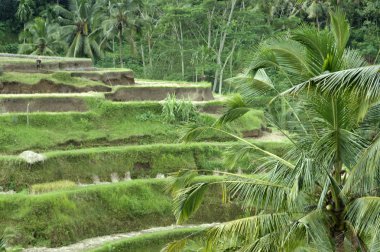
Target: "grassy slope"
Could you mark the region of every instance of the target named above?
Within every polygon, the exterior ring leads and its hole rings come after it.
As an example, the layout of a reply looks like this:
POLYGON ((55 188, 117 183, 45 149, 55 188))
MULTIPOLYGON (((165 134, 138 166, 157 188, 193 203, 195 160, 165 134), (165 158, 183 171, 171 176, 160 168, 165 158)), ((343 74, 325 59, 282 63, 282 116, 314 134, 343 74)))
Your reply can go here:
MULTIPOLYGON (((14 242, 26 246, 60 246, 70 244, 86 238, 124 232, 128 232, 145 229, 155 226, 166 226, 174 223, 172 212, 171 198, 163 192, 165 180, 135 180, 128 182, 106 185, 101 185, 37 195, 25 195, 21 194, 0 196, 0 231, 9 226, 14 227, 17 232, 17 236, 14 242)), ((221 205, 221 196, 217 189, 212 192, 206 195, 205 204, 189 223, 203 223, 228 220, 242 213, 239 208, 231 204, 221 205)))
MULTIPOLYGON (((85 113, 34 113, 29 115, 23 114, 12 114, 0 116, 0 153, 7 154, 18 153, 24 150, 46 151, 55 149, 59 144, 61 149, 82 147, 101 145, 111 141, 111 144, 152 143, 171 143, 176 142, 187 128, 178 124, 168 124, 162 121, 159 115, 161 114, 161 104, 151 102, 129 103, 114 103, 88 98, 92 111, 85 113), (27 118, 29 118, 29 127, 27 124, 27 118), (112 141, 118 141, 118 143, 112 143, 112 141)), ((245 120, 233 127, 237 130, 241 128, 247 129, 248 128, 252 129, 259 128, 262 121, 262 112, 257 112, 247 115, 250 120, 245 120)), ((215 118, 204 114, 201 119, 202 123, 210 125, 214 122, 215 118)), ((215 140, 232 140, 230 138, 216 134, 210 134, 204 138, 211 138, 215 140)))
MULTIPOLYGON (((204 171, 223 170, 227 169, 224 163, 224 150, 228 147, 237 143, 191 143, 187 144, 158 144, 139 146, 128 146, 91 148, 87 149, 63 151, 55 151, 46 153, 47 159, 43 163, 35 164, 31 166, 16 156, 6 156, 0 158, 0 184, 7 189, 20 190, 37 183, 51 182, 59 180, 70 180, 75 182, 88 183, 93 183, 93 176, 96 175, 103 181, 111 181, 110 177, 112 173, 117 173, 120 178, 124 178, 126 172, 129 170, 133 178, 143 178, 147 177, 154 178, 159 173, 167 174, 182 169, 195 169, 204 171)), ((256 144, 263 148, 279 155, 283 154, 288 145, 286 143, 270 142, 263 142, 255 141, 256 144)), ((237 166, 244 168, 249 167, 246 160, 239 160, 237 166)))
POLYGON ((42 79, 49 80, 55 83, 63 84, 81 87, 90 86, 107 86, 102 82, 98 81, 94 81, 87 79, 83 78, 71 77, 70 73, 66 72, 58 72, 51 74, 35 73, 31 73, 25 74, 14 72, 4 72, 0 77, 0 82, 17 82, 25 84, 32 85, 36 84, 42 79))

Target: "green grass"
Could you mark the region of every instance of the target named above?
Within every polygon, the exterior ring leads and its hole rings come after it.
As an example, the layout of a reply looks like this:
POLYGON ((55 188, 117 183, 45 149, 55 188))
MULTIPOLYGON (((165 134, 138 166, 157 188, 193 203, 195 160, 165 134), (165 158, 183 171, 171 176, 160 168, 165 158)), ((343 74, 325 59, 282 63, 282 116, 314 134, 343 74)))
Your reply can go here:
POLYGON ((119 241, 107 243, 100 247, 86 251, 89 252, 157 252, 161 250, 166 244, 175 240, 181 239, 191 234, 199 232, 203 230, 203 228, 195 227, 188 227, 184 228, 180 228, 172 230, 162 231, 147 234, 143 234, 136 237, 127 238, 119 241))
MULTIPOLYGON (((162 104, 153 102, 115 103, 104 101, 100 99, 88 99, 89 106, 92 111, 84 113, 73 112, 61 113, 8 114, 0 116, 0 153, 7 154, 16 154, 24 150, 48 151, 57 148, 61 149, 107 145, 107 144, 116 145, 114 144, 122 145, 136 143, 144 144, 153 143, 171 143, 177 141, 183 134, 186 129, 185 125, 164 123, 161 119, 162 104), (29 125, 26 124, 29 117, 29 125)), ((208 135, 203 139, 223 140, 231 140, 231 138, 214 133, 214 135, 208 135)), ((202 115, 201 118, 202 123, 210 125, 215 121, 215 118, 208 115, 202 115)), ((236 126, 237 132, 240 127, 256 127, 259 123, 249 124, 245 126, 243 124, 236 126)))
MULTIPOLYGON (((25 246, 61 246, 76 242, 87 238, 125 232, 135 231, 149 228, 153 226, 168 226, 175 222, 172 212, 171 198, 162 191, 166 182, 162 180, 151 179, 149 180, 135 180, 127 182, 105 185, 90 186, 82 188, 36 195, 17 194, 0 196, 0 233, 7 227, 12 226, 18 232, 13 243, 25 246)), ((238 207, 232 204, 222 205, 221 200, 221 194, 218 189, 206 194, 205 203, 189 223, 205 223, 229 220, 238 216, 241 212, 238 207)))
POLYGON ((264 125, 265 118, 264 117, 264 112, 261 110, 251 110, 246 114, 239 119, 231 123, 231 126, 240 130, 241 131, 246 131, 254 129, 260 129, 262 125, 264 125))
POLYGON ((29 73, 27 74, 15 72, 4 72, 0 77, 0 82, 18 82, 24 84, 33 85, 38 83, 42 79, 48 80, 58 84, 63 84, 81 87, 88 86, 107 86, 103 83, 83 78, 71 77, 70 73, 61 72, 57 72, 52 74, 34 73, 29 73))
MULTIPOLYGON (((200 143, 178 144, 159 144, 135 146, 104 147, 62 151, 56 151, 44 153, 47 159, 43 162, 38 164, 30 165, 16 156, 6 156, 0 157, 0 184, 5 188, 19 191, 34 184, 49 182, 53 182, 59 180, 67 180, 84 183, 93 183, 93 175, 97 175, 101 181, 111 181, 110 177, 112 173, 117 173, 120 179, 124 178, 126 172, 130 171, 132 178, 154 178, 159 173, 167 174, 182 169, 195 169, 203 171, 224 170, 229 168, 224 162, 226 148, 238 144, 237 143, 200 143)), ((254 143, 264 149, 279 155, 282 155, 288 147, 288 143, 268 142, 253 141, 254 143)), ((248 171, 250 168, 248 161, 243 159, 237 163, 234 170, 238 167, 248 171)), ((257 153, 256 158, 261 157, 257 153)))

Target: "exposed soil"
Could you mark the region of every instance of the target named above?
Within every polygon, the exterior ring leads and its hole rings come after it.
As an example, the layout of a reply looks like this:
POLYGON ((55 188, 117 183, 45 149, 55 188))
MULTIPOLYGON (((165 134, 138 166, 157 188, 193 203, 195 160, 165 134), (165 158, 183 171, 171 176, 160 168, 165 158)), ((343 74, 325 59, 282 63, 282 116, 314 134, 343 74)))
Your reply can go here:
POLYGON ((134 75, 133 71, 108 72, 102 72, 100 73, 95 71, 93 72, 74 72, 70 75, 73 77, 76 77, 89 79, 95 81, 101 81, 106 84, 111 86, 116 85, 124 85, 135 84, 134 75))
POLYGON ((0 82, 0 94, 23 94, 46 93, 77 93, 94 91, 95 92, 109 92, 113 90, 109 87, 103 86, 94 86, 78 87, 70 85, 56 83, 52 81, 44 79, 41 79, 38 83, 33 85, 25 84, 18 82, 0 82))
POLYGON ((34 73, 44 71, 64 70, 77 69, 91 69, 92 67, 92 62, 90 61, 75 61, 53 62, 48 62, 44 63, 42 59, 42 63, 41 66, 38 70, 36 64, 37 63, 21 63, 13 64, 11 63, 2 65, 2 67, 4 71, 13 72, 17 72, 34 73))
POLYGON ((255 129, 253 130, 243 131, 242 134, 244 138, 258 138, 262 136, 263 135, 263 131, 260 129, 255 129))
POLYGON ((250 130, 244 131, 243 130, 242 134, 244 138, 260 138, 260 139, 265 135, 271 134, 272 133, 272 129, 264 126, 262 124, 261 128, 257 129, 250 130))
POLYGON ((0 99, 0 113, 4 113, 37 112, 63 112, 72 111, 83 112, 88 110, 87 104, 83 99, 63 97, 40 97, 38 98, 6 98, 0 99))
POLYGON ((155 232, 173 230, 183 228, 188 228, 195 227, 206 228, 211 227, 217 225, 217 223, 211 223, 213 224, 189 225, 183 226, 175 225, 164 227, 157 227, 144 230, 136 232, 124 233, 92 238, 84 240, 78 243, 63 247, 57 248, 43 248, 45 247, 37 248, 30 248, 22 250, 25 252, 73 252, 86 251, 101 246, 106 243, 111 242, 119 241, 124 239, 136 237, 146 234, 154 233, 155 232))
POLYGON ((221 114, 224 108, 223 105, 210 105, 206 106, 199 106, 199 110, 204 113, 215 114, 221 114))
MULTIPOLYGON (((105 137, 95 139, 87 140, 81 140, 71 139, 64 142, 51 147, 48 149, 42 149, 37 147, 31 146, 27 149, 31 149, 37 152, 45 152, 51 150, 62 150, 79 149, 83 148, 102 147, 122 146, 129 145, 146 144, 150 144, 154 142, 151 135, 145 135, 143 136, 139 135, 131 136, 127 138, 123 138, 111 140, 105 137)), ((21 149, 7 154, 17 154, 25 150, 21 149)))
POLYGON ((152 138, 153 137, 149 135, 145 135, 143 136, 131 136, 127 138, 124 138, 111 140, 105 137, 98 138, 96 139, 79 141, 77 140, 71 139, 63 143, 57 145, 54 149, 66 149, 70 147, 81 147, 85 148, 92 147, 101 147, 120 146, 129 144, 130 145, 143 143, 148 144, 153 142, 152 138))
POLYGON ((113 93, 106 94, 106 99, 117 101, 156 101, 163 100, 170 94, 175 94, 177 98, 189 99, 195 101, 202 101, 213 100, 212 90, 208 88, 190 87, 184 88, 162 87, 156 87, 152 86, 150 87, 120 88, 113 93))

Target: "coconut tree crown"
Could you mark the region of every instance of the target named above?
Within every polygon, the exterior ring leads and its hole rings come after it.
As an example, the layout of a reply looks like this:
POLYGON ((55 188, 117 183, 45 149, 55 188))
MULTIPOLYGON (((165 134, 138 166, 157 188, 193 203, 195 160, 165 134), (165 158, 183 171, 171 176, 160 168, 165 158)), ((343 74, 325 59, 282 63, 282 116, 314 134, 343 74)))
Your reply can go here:
MULTIPOLYGON (((224 177, 215 181, 198 183, 193 181, 196 172, 185 171, 172 178, 170 189, 174 197, 174 212, 178 222, 186 221, 201 205, 204 193, 210 188, 220 185, 225 199, 239 204, 250 216, 217 225, 195 236, 206 237, 205 251, 380 251, 380 191, 380 157, 379 153, 380 143, 378 114, 379 110, 380 66, 368 66, 358 53, 346 48, 349 37, 349 26, 343 12, 330 13, 330 28, 320 31, 316 28, 304 27, 286 36, 272 39, 261 44, 247 72, 234 80, 241 83, 239 88, 240 94, 230 99, 227 111, 213 128, 193 128, 185 138, 194 138, 206 130, 212 130, 233 136, 241 142, 240 148, 233 149, 237 158, 255 151, 267 157, 251 174, 235 174, 226 172, 224 177), (222 127, 254 108, 254 97, 259 94, 274 94, 274 99, 269 107, 273 105, 276 99, 282 99, 291 115, 288 119, 290 127, 285 128, 272 116, 268 115, 268 121, 284 134, 292 146, 284 156, 280 157, 261 148, 253 143, 232 134, 222 127), (264 69, 273 69, 288 80, 289 90, 279 90, 270 79, 264 69)), ((179 251, 186 246, 187 238, 167 245, 165 251, 179 251)))

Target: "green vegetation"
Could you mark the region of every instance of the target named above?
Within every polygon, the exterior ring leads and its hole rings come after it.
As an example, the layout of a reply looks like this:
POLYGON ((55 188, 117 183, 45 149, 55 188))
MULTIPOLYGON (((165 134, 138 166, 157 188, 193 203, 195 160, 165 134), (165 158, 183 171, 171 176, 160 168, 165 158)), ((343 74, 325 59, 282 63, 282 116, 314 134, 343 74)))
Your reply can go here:
MULTIPOLYGON (((36 195, 17 194, 0 196, 0 217, 2 221, 0 232, 7 226, 13 226, 17 231, 17 235, 14 241, 15 244, 41 246, 59 246, 72 243, 86 238, 111 234, 115 233, 136 231, 149 228, 153 226, 167 226, 174 223, 174 218, 171 211, 171 200, 163 191, 165 180, 135 180, 116 184, 87 186, 82 188, 36 195)), ((202 211, 189 222, 194 223, 201 223, 228 220, 242 212, 232 204, 226 206, 222 206, 217 194, 209 194, 207 198, 209 202, 202 211)))
POLYGON ((235 0, 40 0, 0 0, 0 51, 25 53, 29 55, 0 54, 0 187, 0 251, 10 251, 12 245, 57 247, 74 243, 83 239, 187 222, 192 223, 222 222, 208 229, 184 229, 146 234, 101 246, 94 251, 159 251, 167 242, 163 251, 271 251, 380 252, 380 165, 380 119, 380 66, 376 65, 380 59, 380 1, 364 0, 277 0, 257 1, 235 0), (5 235, 10 226, 16 234, 9 240, 5 235), (31 94, 35 92, 68 92, 64 94, 31 94), (121 85, 133 82, 133 75, 140 76, 135 85, 121 85), (37 71, 33 74, 16 73, 12 71, 37 71), (149 102, 144 100, 162 100, 170 93, 165 101, 149 102), (69 92, 90 92, 81 95, 69 92))
POLYGON ((172 230, 166 231, 160 231, 148 234, 143 234, 136 237, 129 238, 119 241, 115 242, 111 242, 103 245, 102 247, 90 250, 87 252, 123 252, 127 251, 142 252, 155 252, 159 251, 168 243, 174 240, 183 238, 196 232, 202 231, 202 228, 191 227, 193 228, 180 228, 172 230))
POLYGON ((163 104, 162 115, 163 118, 166 122, 171 123, 187 123, 192 121, 193 122, 197 120, 199 116, 199 114, 196 108, 191 101, 192 100, 177 100, 175 95, 170 94, 165 100, 163 104))
MULTIPOLYGON (((196 173, 187 171, 179 172, 171 180, 171 191, 173 195, 174 213, 178 223, 185 221, 202 206, 203 197, 208 188, 212 191, 217 184, 226 189, 222 199, 232 199, 240 204, 245 211, 252 211, 247 217, 220 224, 201 235, 208 240, 204 251, 334 251, 380 251, 379 237, 380 203, 379 191, 380 171, 379 138, 380 65, 369 65, 357 51, 347 48, 350 35, 350 27, 343 12, 330 12, 330 28, 321 30, 310 27, 304 27, 290 32, 288 37, 278 37, 265 41, 258 47, 247 74, 236 78, 242 82, 239 87, 240 94, 229 99, 229 108, 219 120, 220 124, 231 122, 251 111, 254 106, 253 98, 259 95, 272 96, 274 101, 268 105, 268 120, 292 142, 286 154, 280 156, 262 149, 254 143, 241 139, 242 145, 234 150, 235 159, 240 159, 251 153, 265 154, 264 165, 254 174, 231 174, 220 181, 192 183, 196 173), (276 72, 285 75, 292 85, 284 92, 269 76, 276 76, 276 72)), ((187 238, 166 245, 165 251, 186 251, 187 238)), ((200 127, 188 132, 188 138, 195 137, 204 129, 200 127)))
MULTIPOLYGON (((224 164, 224 152, 228 147, 236 145, 236 143, 192 143, 188 144, 160 144, 136 146, 104 147, 63 151, 55 151, 45 153, 46 159, 44 162, 37 164, 31 166, 21 159, 15 156, 4 156, 0 158, 0 172, 1 176, 0 183, 6 189, 20 190, 34 184, 38 183, 51 182, 64 179, 84 183, 93 183, 93 176, 98 176, 101 181, 111 181, 111 174, 116 173, 121 180, 123 180, 126 172, 130 172, 132 178, 154 178, 158 173, 165 174, 173 173, 181 169, 196 169, 202 172, 217 170, 225 170, 231 168, 224 164)), ((289 146, 288 142, 266 142, 254 141, 254 143, 264 149, 280 155, 284 153, 289 146)), ((252 170, 246 160, 240 160, 231 170, 237 170, 238 167, 246 171, 252 170)), ((257 159, 261 155, 256 155, 257 159)))
MULTIPOLYGON (((64 148, 100 146, 109 142, 121 145, 136 143, 165 143, 178 142, 186 126, 174 124, 167 124, 161 120, 162 104, 155 102, 144 102, 114 103, 94 98, 88 97, 88 101, 91 111, 84 113, 71 112, 65 113, 48 113, 14 114, 0 116, 0 139, 3 143, 0 147, 0 152, 5 153, 17 153, 23 150, 30 149, 40 151, 45 151, 55 147, 64 148), (149 119, 149 123, 145 122, 149 119)), ((211 125, 216 119, 208 115, 202 114, 200 118, 201 122, 211 125)), ((205 139, 224 140, 232 139, 226 136, 222 137, 215 135, 205 136, 205 139)), ((241 123, 239 127, 255 129, 256 125, 251 125, 249 121, 247 126, 241 123)), ((234 130, 239 131, 238 127, 234 130)))
MULTIPOLYGON (((179 1, 167 0, 163 1, 91 0, 60 0, 24 1, 3 0, 0 4, 0 51, 14 53, 26 47, 31 50, 21 50, 26 53, 47 54, 93 57, 98 66, 109 67, 129 66, 140 76, 146 78, 213 82, 215 91, 230 91, 223 83, 224 79, 234 76, 247 66, 247 61, 252 55, 254 46, 272 35, 283 36, 301 26, 311 26, 321 29, 329 25, 329 10, 345 9, 352 28, 352 35, 348 45, 352 48, 359 49, 368 62, 375 63, 379 61, 379 47, 380 41, 379 2, 375 0, 349 0, 345 1, 329 0, 304 0, 232 1, 179 1)), ((279 86, 285 79, 277 78, 279 86)))
POLYGON ((76 86, 80 87, 87 86, 106 86, 104 83, 82 78, 72 77, 69 72, 57 72, 52 74, 30 73, 26 74, 22 74, 14 72, 6 72, 0 76, 0 81, 5 82, 19 82, 23 84, 28 84, 32 85, 36 84, 42 80, 46 80, 51 81, 56 84, 63 84, 76 86))

